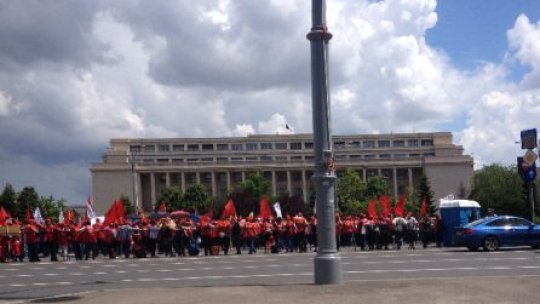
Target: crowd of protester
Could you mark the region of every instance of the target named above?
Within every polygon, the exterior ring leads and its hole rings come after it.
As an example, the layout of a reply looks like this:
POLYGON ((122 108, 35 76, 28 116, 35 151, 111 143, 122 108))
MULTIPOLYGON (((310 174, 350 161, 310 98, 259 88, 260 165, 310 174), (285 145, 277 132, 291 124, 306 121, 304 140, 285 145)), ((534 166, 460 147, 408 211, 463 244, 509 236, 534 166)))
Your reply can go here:
MULTIPOLYGON (((162 256, 171 257, 227 254, 283 253, 317 251, 317 220, 314 216, 306 218, 299 212, 294 216, 287 216, 283 218, 258 218, 251 216, 244 218, 229 217, 217 220, 206 218, 194 219, 188 216, 179 218, 142 219, 135 222, 129 220, 117 221, 113 223, 103 223, 98 220, 92 225, 89 221, 56 223, 50 219, 41 224, 31 219, 22 226, 8 218, 0 234, 0 262, 39 261, 44 258, 48 258, 52 261, 71 259, 82 260, 95 259, 101 255, 113 259, 119 256, 140 258, 162 256)), ((355 216, 341 216, 337 214, 335 219, 336 243, 338 250, 348 247, 358 250, 384 250, 393 249, 400 250, 404 244, 413 250, 418 243, 425 247, 430 243, 441 244, 441 220, 436 216, 424 216, 418 220, 410 213, 403 217, 399 216, 373 217, 362 214, 355 216)))

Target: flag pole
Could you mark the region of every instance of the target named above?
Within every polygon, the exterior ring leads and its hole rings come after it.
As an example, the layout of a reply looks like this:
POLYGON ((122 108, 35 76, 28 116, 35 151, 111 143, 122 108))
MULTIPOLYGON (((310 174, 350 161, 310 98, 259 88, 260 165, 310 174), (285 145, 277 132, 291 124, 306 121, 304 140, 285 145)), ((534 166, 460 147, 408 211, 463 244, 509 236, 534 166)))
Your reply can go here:
POLYGON ((330 124, 330 114, 328 76, 328 45, 332 35, 328 32, 326 24, 326 0, 312 0, 312 26, 306 38, 310 41, 311 61, 312 105, 314 146, 314 160, 315 170, 312 178, 316 191, 316 203, 318 227, 317 232, 318 249, 314 261, 314 276, 315 284, 341 284, 343 280, 341 258, 337 250, 335 231, 335 201, 334 192, 337 178, 335 174, 333 148, 330 124))

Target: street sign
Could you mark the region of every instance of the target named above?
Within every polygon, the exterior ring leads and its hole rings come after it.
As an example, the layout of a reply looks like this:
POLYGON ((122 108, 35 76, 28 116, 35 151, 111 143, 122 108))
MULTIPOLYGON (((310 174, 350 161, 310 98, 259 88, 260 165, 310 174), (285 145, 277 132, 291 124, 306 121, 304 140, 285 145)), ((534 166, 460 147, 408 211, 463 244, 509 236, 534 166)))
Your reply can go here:
POLYGON ((537 145, 537 131, 535 127, 534 129, 530 129, 524 130, 521 131, 521 137, 522 149, 532 149, 536 147, 537 145))
POLYGON ((523 161, 527 163, 528 165, 532 165, 536 160, 538 157, 536 153, 532 150, 530 149, 529 148, 523 157, 523 161))

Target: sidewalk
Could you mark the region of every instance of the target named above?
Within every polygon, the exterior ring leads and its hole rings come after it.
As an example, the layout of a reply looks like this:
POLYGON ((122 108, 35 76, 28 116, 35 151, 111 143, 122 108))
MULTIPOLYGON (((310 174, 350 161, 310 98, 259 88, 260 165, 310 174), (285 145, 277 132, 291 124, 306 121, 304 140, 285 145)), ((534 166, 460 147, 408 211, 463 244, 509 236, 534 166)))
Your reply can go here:
POLYGON ((345 304, 350 303, 371 303, 375 304, 396 303, 404 304, 409 303, 419 304, 450 303, 462 304, 467 303, 536 303, 540 303, 540 298, 537 292, 540 288, 540 277, 523 277, 515 278, 507 277, 503 278, 451 279, 384 281, 349 282, 340 286, 297 285, 279 286, 206 287, 184 288, 162 288, 140 289, 106 290, 76 295, 70 300, 66 298, 34 300, 33 303, 113 303, 117 304, 180 303, 215 303, 224 304, 257 303, 265 304, 302 303, 318 304, 335 303, 345 304))

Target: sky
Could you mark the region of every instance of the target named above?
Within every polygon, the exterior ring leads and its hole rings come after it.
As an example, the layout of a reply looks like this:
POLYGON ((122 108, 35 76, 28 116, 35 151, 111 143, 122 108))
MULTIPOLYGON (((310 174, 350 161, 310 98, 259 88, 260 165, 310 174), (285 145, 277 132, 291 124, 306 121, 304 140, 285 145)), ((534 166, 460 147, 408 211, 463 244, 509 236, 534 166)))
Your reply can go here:
MULTIPOLYGON (((67 199, 70 204, 82 204, 91 193, 90 165, 100 160, 111 138, 156 137, 215 137, 286 132, 285 125, 291 126, 296 133, 312 133, 309 44, 305 37, 311 26, 311 1, 299 0, 156 0, 80 1, 58 0, 7 0, 0 3, 0 186, 10 183, 19 191, 25 186, 33 186, 41 195, 67 199)), ((463 146, 465 153, 474 156, 476 168, 495 163, 511 166, 523 152, 518 145, 520 130, 539 127, 540 101, 540 0, 327 0, 328 29, 332 34, 329 61, 333 134, 362 134, 452 131, 455 143, 463 146)))

